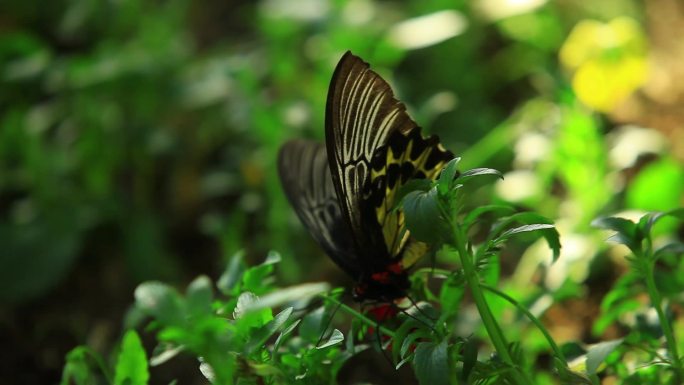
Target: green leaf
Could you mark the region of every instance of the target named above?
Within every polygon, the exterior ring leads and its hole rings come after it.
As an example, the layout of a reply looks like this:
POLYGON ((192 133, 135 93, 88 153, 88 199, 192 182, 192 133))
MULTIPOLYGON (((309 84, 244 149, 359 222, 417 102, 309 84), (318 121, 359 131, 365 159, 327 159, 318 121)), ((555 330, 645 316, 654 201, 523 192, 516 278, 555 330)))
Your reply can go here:
POLYGON ((440 322, 444 318, 452 317, 456 315, 460 307, 461 302, 465 293, 465 278, 461 271, 458 271, 449 276, 442 286, 440 293, 440 302, 442 309, 442 314, 440 317, 440 322))
POLYGON ((66 363, 62 373, 60 385, 68 385, 72 384, 81 385, 86 385, 98 382, 91 370, 87 359, 89 352, 88 347, 80 346, 71 350, 66 357, 66 363))
POLYGON ((280 333, 276 340, 274 344, 273 351, 273 357, 277 354, 279 349, 281 345, 285 340, 299 324, 301 321, 301 319, 297 319, 280 333))
POLYGON ((499 171, 495 169, 487 168, 477 168, 469 170, 464 172, 459 176, 459 180, 463 183, 463 179, 479 176, 493 175, 499 177, 497 178, 503 179, 503 174, 499 171))
POLYGON ((252 352, 256 349, 261 346, 275 333, 280 330, 289 319, 293 311, 293 307, 288 307, 279 313, 269 322, 250 335, 250 340, 246 346, 246 352, 252 352))
POLYGON ((250 328, 264 326, 273 319, 271 308, 265 308, 258 305, 259 299, 254 293, 248 292, 244 292, 238 297, 238 301, 233 313, 234 319, 241 320, 240 325, 250 328))
MULTIPOLYGON (((543 225, 551 225, 552 221, 545 217, 536 213, 530 212, 522 212, 514 214, 498 223, 490 233, 490 237, 497 236, 505 228, 506 228, 513 223, 522 223, 528 225, 538 226, 543 225)), ((559 258, 561 246, 559 235, 557 230, 553 226, 549 227, 542 227, 537 229, 545 239, 550 248, 552 249, 554 262, 559 258)), ((504 241, 506 239, 496 239, 492 241, 495 245, 504 241)), ((526 232, 519 230, 512 234, 509 232, 505 238, 507 238, 517 233, 526 232)), ((499 235, 499 237, 503 237, 506 233, 499 235)))
POLYGON ((212 284, 209 278, 205 276, 200 276, 194 280, 188 287, 186 294, 186 302, 189 313, 195 315, 211 313, 211 306, 213 299, 212 284))
POLYGON ((637 228, 635 223, 627 219, 615 217, 604 217, 602 218, 597 218, 591 223, 594 227, 616 231, 617 233, 609 238, 610 241, 620 244, 624 244, 633 251, 639 249, 641 242, 641 238, 637 233, 637 228))
POLYGON ((400 187, 396 194, 394 199, 395 205, 394 209, 398 208, 403 203, 403 199, 410 193, 418 191, 425 192, 429 191, 433 186, 433 182, 428 179, 412 179, 400 187))
POLYGON ((489 184, 498 179, 503 179, 503 175, 498 170, 487 168, 477 168, 475 169, 468 170, 460 174, 451 185, 451 190, 452 190, 460 186, 464 187, 471 191, 476 189, 484 185, 489 184))
POLYGON ((559 234, 554 225, 550 224, 545 224, 535 224, 525 225, 510 229, 505 231, 497 238, 492 241, 495 245, 502 243, 515 235, 528 232, 540 232, 547 242, 553 253, 553 261, 555 262, 558 258, 560 254, 560 249, 561 247, 559 234))
POLYGON ((424 329, 418 329, 422 324, 414 322, 414 327, 402 342, 400 351, 400 355, 402 359, 406 358, 415 350, 416 346, 416 341, 419 341, 421 339, 429 340, 431 336, 431 332, 424 329))
POLYGON ((340 343, 344 340, 344 336, 341 331, 337 330, 339 329, 334 329, 329 339, 324 343, 322 345, 316 346, 316 349, 323 349, 340 343))
POLYGON ((414 238, 420 241, 433 244, 439 242, 445 237, 448 226, 440 211, 440 205, 437 194, 437 189, 434 187, 427 192, 421 191, 414 191, 408 194, 403 200, 403 204, 406 226, 414 238))
POLYGON ((670 255, 684 255, 684 243, 676 242, 672 242, 674 243, 669 243, 661 247, 655 251, 653 257, 656 261, 665 256, 670 255))
POLYGON ((174 289, 160 282, 146 282, 139 285, 135 291, 136 306, 144 312, 158 320, 165 325, 184 325, 186 321, 184 314, 184 304, 182 299, 174 289))
POLYGON ((618 339, 616 340, 608 341, 599 343, 592 346, 588 349, 586 356, 587 357, 586 364, 586 370, 589 375, 593 375, 596 374, 599 367, 610 353, 614 351, 623 341, 623 339, 618 339))
POLYGON ((394 335, 392 347, 392 359, 395 364, 403 357, 402 350, 402 345, 411 331, 416 328, 416 321, 410 318, 406 320, 395 330, 394 335))
POLYGON ((551 229, 555 227, 550 224, 533 224, 531 225, 525 225, 510 229, 502 233, 499 239, 507 239, 516 234, 527 232, 531 232, 546 229, 551 229))
POLYGON ((323 324, 323 317, 325 313, 325 307, 320 307, 313 311, 312 311, 303 318, 299 328, 299 335, 305 340, 316 344, 322 333, 323 324))
POLYGON ((149 374, 147 362, 147 357, 137 333, 134 330, 130 330, 125 334, 116 367, 114 382, 115 385, 143 385, 148 383, 149 378, 149 374))
POLYGON ((282 288, 262 296, 255 306, 260 307, 268 307, 272 308, 281 306, 296 301, 305 301, 330 290, 330 284, 323 282, 316 283, 308 283, 282 288))
POLYGON ((217 287, 224 295, 228 295, 232 294, 233 290, 240 281, 245 269, 243 264, 244 250, 240 250, 232 256, 225 270, 217 282, 217 287))
POLYGON ((250 268, 245 271, 242 277, 243 287, 241 288, 245 291, 250 291, 258 294, 262 294, 266 293, 273 279, 272 279, 271 275, 274 269, 273 265, 279 263, 281 260, 280 254, 270 251, 265 261, 261 264, 250 268))
POLYGON ((477 363, 477 355, 478 353, 477 342, 475 338, 468 338, 465 342, 463 349, 463 367, 461 375, 461 379, 468 384, 468 378, 471 372, 474 368, 477 363))
POLYGON ((450 376, 449 371, 447 348, 447 341, 445 340, 438 344, 431 342, 419 343, 416 348, 415 352, 414 363, 415 374, 421 385, 448 385, 450 376))
POLYGON ((680 208, 672 210, 665 212, 655 212, 646 214, 645 216, 641 218, 637 227, 644 234, 649 234, 653 226, 660 220, 667 217, 672 217, 682 221, 684 220, 684 208, 680 208))
POLYGON ((464 227, 469 228, 474 224, 477 219, 486 214, 491 213, 497 216, 501 217, 511 215, 516 211, 513 207, 505 205, 487 205, 485 206, 481 206, 474 209, 468 213, 462 222, 464 227))
POLYGON ((454 180, 459 174, 457 167, 461 159, 460 157, 456 157, 447 163, 443 169, 437 182, 437 186, 439 193, 443 196, 451 190, 454 180))

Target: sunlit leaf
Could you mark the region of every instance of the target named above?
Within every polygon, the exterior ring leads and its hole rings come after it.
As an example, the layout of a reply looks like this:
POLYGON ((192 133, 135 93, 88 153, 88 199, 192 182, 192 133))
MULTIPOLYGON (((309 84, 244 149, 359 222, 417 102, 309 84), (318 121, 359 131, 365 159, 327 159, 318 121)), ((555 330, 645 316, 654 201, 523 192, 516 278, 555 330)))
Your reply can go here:
POLYGON ((334 329, 331 335, 328 339, 327 341, 320 345, 316 346, 316 349, 323 349, 340 343, 344 340, 344 336, 341 331, 337 330, 339 329, 334 329))
POLYGON ((595 374, 599 368, 599 367, 610 353, 611 353, 623 342, 622 338, 617 340, 609 341, 602 342, 591 346, 587 352, 586 369, 587 373, 591 375, 595 374))
POLYGON ((149 379, 149 374, 147 362, 147 357, 139 337, 135 331, 130 330, 124 336, 116 367, 114 382, 115 385, 146 385, 149 379))

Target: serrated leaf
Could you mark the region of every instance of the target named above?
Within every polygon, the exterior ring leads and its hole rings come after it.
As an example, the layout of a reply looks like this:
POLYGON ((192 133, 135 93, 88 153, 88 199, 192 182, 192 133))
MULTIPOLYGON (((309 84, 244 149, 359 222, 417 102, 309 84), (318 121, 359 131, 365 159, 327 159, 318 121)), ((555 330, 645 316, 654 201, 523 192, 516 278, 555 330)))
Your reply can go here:
POLYGON ((147 363, 147 357, 137 333, 133 330, 129 330, 124 336, 116 367, 114 382, 115 385, 146 385, 149 379, 149 373, 147 363))
POLYGON ((254 293, 248 292, 243 292, 239 297, 235 308, 233 314, 233 318, 237 320, 243 317, 248 312, 250 308, 256 308, 255 304, 259 301, 258 297, 254 293))
POLYGON ((617 340, 602 342, 594 345, 589 348, 586 355, 586 370, 589 375, 593 375, 596 374, 599 367, 610 353, 612 353, 623 341, 623 339, 617 339, 617 340))
POLYGON ((344 336, 342 332, 337 329, 334 329, 327 341, 321 345, 317 346, 316 345, 316 349, 323 349, 340 343, 344 340, 344 336))
POLYGON ((449 385, 449 370, 447 348, 447 341, 445 340, 438 344, 432 342, 420 343, 417 345, 413 362, 416 376, 421 385, 449 385))

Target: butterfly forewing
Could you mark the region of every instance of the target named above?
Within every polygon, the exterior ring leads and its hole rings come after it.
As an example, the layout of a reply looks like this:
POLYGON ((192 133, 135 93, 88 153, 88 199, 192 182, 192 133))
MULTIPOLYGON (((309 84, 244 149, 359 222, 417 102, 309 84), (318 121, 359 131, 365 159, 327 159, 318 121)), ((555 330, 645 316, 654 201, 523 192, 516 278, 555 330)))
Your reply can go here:
POLYGON ((322 143, 306 140, 291 140, 281 147, 278 162, 278 171, 287 197, 302 222, 316 241, 333 260, 351 276, 358 276, 360 272, 351 234, 342 217, 342 213, 333 184, 325 147, 322 143))
POLYGON ((343 214, 354 238, 360 253, 373 255, 377 254, 379 246, 385 249, 384 242, 378 246, 369 231, 372 224, 362 221, 363 189, 369 181, 371 161, 376 150, 384 144, 393 132, 407 132, 417 127, 405 111, 405 106, 395 98, 388 84, 361 59, 347 52, 340 61, 334 73, 329 90, 326 111, 326 142, 333 181, 338 195, 343 214))

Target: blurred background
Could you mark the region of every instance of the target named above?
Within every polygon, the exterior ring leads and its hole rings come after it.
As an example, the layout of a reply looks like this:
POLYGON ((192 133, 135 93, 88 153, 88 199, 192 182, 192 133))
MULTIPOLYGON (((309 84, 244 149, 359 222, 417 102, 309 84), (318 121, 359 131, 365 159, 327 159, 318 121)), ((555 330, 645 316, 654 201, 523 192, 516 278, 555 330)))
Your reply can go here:
MULTIPOLYGON (((589 226, 598 215, 668 209, 684 205, 684 4, 677 0, 605 0, 598 2, 575 0, 427 0, 423 1, 321 0, 202 1, 98 0, 10 1, 0 3, 0 382, 58 383, 66 352, 80 343, 109 353, 120 336, 135 285, 145 280, 162 280, 182 287, 200 273, 217 279, 231 256, 243 249, 249 262, 260 262, 271 249, 283 254, 279 270, 282 285, 318 280, 347 285, 346 279, 306 234, 286 201, 277 179, 275 159, 279 146, 290 137, 323 138, 325 95, 335 63, 347 49, 362 57, 388 80, 423 130, 440 135, 445 146, 463 158, 463 167, 494 167, 507 174, 504 180, 473 198, 474 203, 497 201, 537 211, 557 221, 564 251, 559 262, 548 267, 549 251, 539 244, 515 244, 501 262, 508 292, 524 297, 531 280, 548 291, 566 293, 546 304, 545 320, 559 340, 589 341, 617 332, 591 326, 603 293, 625 265, 603 242, 606 237, 589 226)), ((677 232, 673 225, 663 233, 677 232)))

